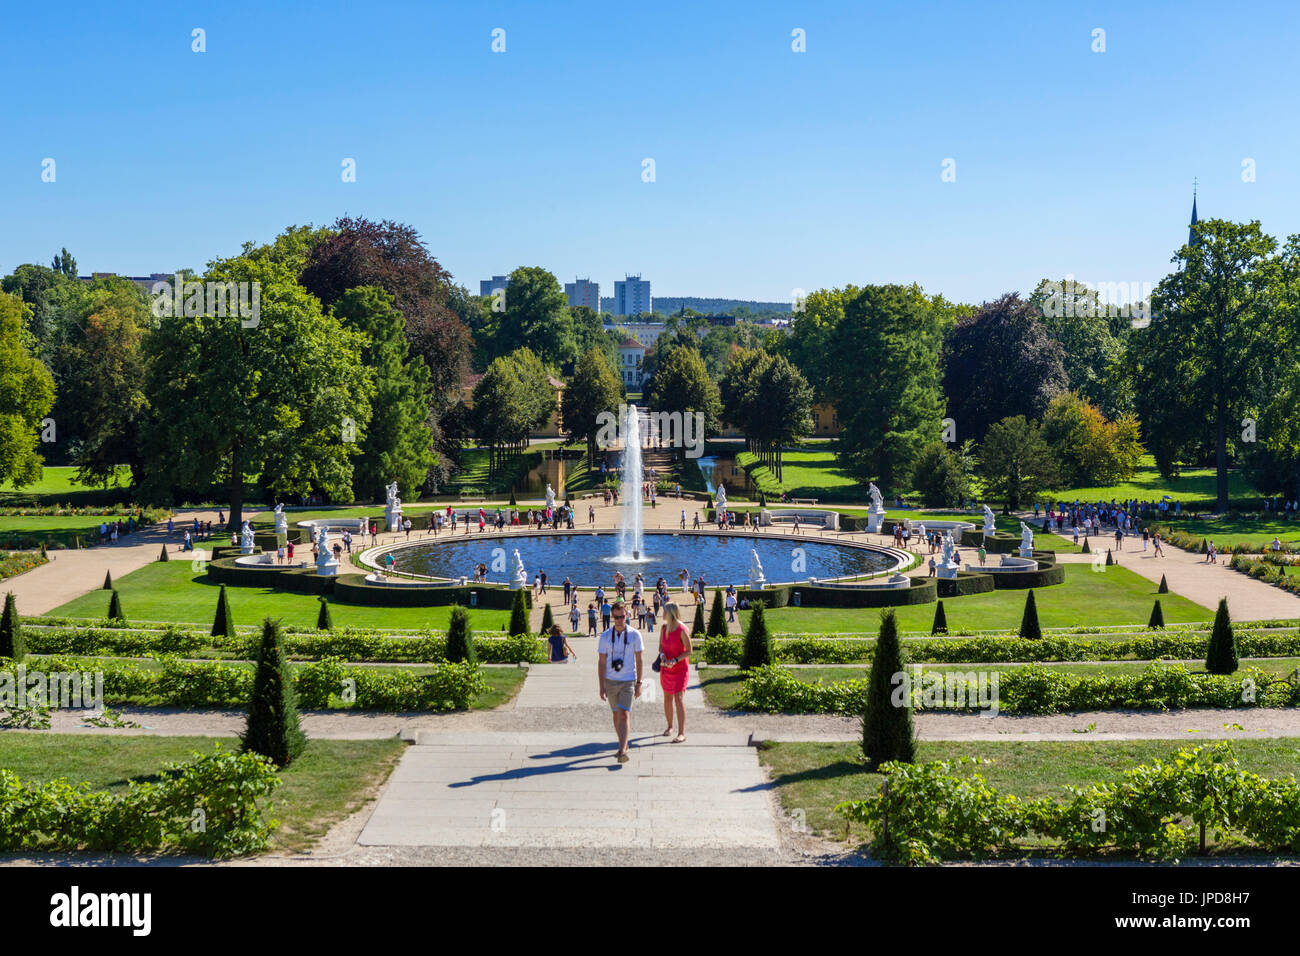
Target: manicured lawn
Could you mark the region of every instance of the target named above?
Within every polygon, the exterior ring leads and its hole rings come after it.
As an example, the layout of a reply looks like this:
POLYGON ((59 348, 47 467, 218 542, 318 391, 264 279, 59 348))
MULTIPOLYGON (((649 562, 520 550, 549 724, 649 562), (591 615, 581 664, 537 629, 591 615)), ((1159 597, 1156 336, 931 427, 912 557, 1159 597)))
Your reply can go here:
MULTIPOLYGON (((917 761, 953 760, 964 755, 993 761, 981 766, 964 765, 953 769, 958 774, 978 773, 1000 791, 1030 799, 1050 796, 1064 799, 1066 786, 1084 787, 1118 779, 1124 771, 1157 758, 1165 758, 1182 748, 1207 743, 1188 733, 1187 740, 1089 741, 1080 726, 1080 740, 1064 742, 1006 742, 950 741, 918 742, 917 761)), ((759 756, 775 783, 781 804, 789 812, 802 809, 809 827, 843 839, 846 833, 846 820, 831 809, 842 800, 862 798, 879 787, 881 775, 866 773, 858 743, 767 742, 760 746, 759 756)), ((1243 768, 1270 778, 1293 774, 1300 757, 1300 738, 1233 740, 1232 745, 1243 768)), ((861 841, 868 835, 860 825, 847 831, 849 836, 861 841)))
MULTIPOLYGON (((1151 455, 1142 458, 1138 469, 1130 480, 1116 485, 1066 488, 1047 492, 1040 496, 1040 500, 1095 502, 1121 501, 1132 498, 1157 501, 1166 494, 1173 499, 1213 499, 1217 496, 1216 471, 1212 468, 1185 469, 1177 479, 1163 479, 1151 455)), ((1259 494, 1243 474, 1231 469, 1228 475, 1229 496, 1233 498, 1246 498, 1259 494)))
POLYGON ((1292 520, 1229 518, 1216 519, 1181 519, 1169 523, 1170 529, 1213 541, 1220 549, 1245 543, 1262 550, 1276 537, 1285 542, 1300 542, 1300 521, 1292 520))
MULTIPOLYGON (((1063 585, 1034 589, 1040 624, 1043 628, 1135 624, 1143 627, 1149 618, 1158 585, 1120 566, 1107 567, 1104 572, 1095 572, 1090 564, 1065 564, 1066 579, 1063 585)), ((1022 590, 998 590, 989 593, 943 599, 949 631, 1017 628, 1022 618, 1027 592, 1022 590)), ((787 607, 768 610, 764 614, 771 631, 798 633, 877 632, 881 613, 873 609, 787 607)), ((1175 593, 1159 595, 1166 623, 1185 623, 1211 620, 1212 612, 1175 593)), ((929 632, 935 612, 934 603, 894 608, 901 630, 929 632)), ((747 624, 750 612, 741 612, 742 624, 747 624)))
MULTIPOLYGON (((748 472, 751 479, 769 498, 780 495, 784 491, 795 497, 837 498, 841 500, 856 498, 869 499, 867 488, 840 466, 834 452, 826 449, 810 450, 787 449, 783 452, 781 481, 777 481, 774 471, 766 466, 755 467, 748 472)), ((752 455, 742 452, 736 456, 738 466, 754 459, 752 455)))
MULTIPOLYGON (((138 623, 147 621, 210 624, 215 612, 219 588, 204 572, 195 572, 189 562, 174 559, 168 562, 155 562, 115 581, 128 622, 138 623)), ((314 626, 319 614, 318 598, 314 595, 250 587, 227 587, 227 595, 236 625, 256 624, 268 616, 281 619, 286 625, 314 626)), ((331 616, 336 627, 423 628, 444 629, 448 624, 451 607, 409 608, 372 607, 331 601, 331 616)), ((111 593, 103 590, 94 590, 49 612, 49 616, 98 619, 105 618, 111 593)), ((508 610, 473 609, 469 611, 471 626, 482 632, 499 631, 509 622, 508 610)), ((101 578, 84 582, 88 588, 96 588, 103 583, 101 578)))
MULTIPOLYGON (((0 484, 0 496, 15 492, 25 495, 49 495, 102 490, 95 486, 87 486, 76 483, 76 468, 71 466, 47 466, 43 468, 41 478, 36 482, 17 488, 10 482, 0 484)), ((123 486, 129 485, 131 478, 129 466, 118 466, 117 473, 118 483, 123 486)))
MULTIPOLYGON (((280 850, 303 851, 324 835, 333 824, 360 808, 386 779, 406 746, 396 739, 373 740, 310 740, 304 754, 281 773, 282 785, 273 794, 270 815, 283 825, 275 831, 273 847, 280 850)), ((60 778, 89 784, 93 790, 124 790, 131 779, 148 780, 156 778, 164 763, 188 761, 196 751, 208 753, 219 744, 226 750, 237 750, 238 740, 201 737, 97 736, 73 734, 14 733, 0 733, 0 765, 15 772, 21 780, 38 783, 60 778)))

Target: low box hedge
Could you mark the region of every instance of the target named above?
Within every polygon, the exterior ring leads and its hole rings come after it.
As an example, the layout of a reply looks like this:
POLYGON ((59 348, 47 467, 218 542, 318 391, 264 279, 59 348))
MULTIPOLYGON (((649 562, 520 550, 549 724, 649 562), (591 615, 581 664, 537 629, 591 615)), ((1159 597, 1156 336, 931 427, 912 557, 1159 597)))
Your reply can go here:
POLYGON ((959 570, 956 578, 936 578, 939 598, 951 598, 989 592, 995 590, 994 575, 982 573, 959 570))
POLYGON ((276 570, 271 568, 249 567, 236 565, 236 556, 218 558, 208 563, 207 573, 210 580, 217 583, 237 586, 269 588, 318 595, 332 593, 337 577, 317 575, 314 565, 276 570))
MULTIPOLYGON (((486 584, 472 584, 448 587, 410 585, 387 587, 366 582, 364 575, 353 573, 334 577, 334 598, 340 602, 372 606, 405 607, 428 607, 454 605, 465 607, 509 610, 513 606, 514 592, 506 586, 486 584)), ((532 597, 530 589, 524 589, 525 601, 528 607, 532 608, 532 597)))
POLYGON ((908 588, 830 587, 803 584, 789 586, 791 605, 795 591, 800 594, 800 607, 829 607, 878 608, 917 605, 937 601, 936 579, 921 577, 910 577, 908 588))

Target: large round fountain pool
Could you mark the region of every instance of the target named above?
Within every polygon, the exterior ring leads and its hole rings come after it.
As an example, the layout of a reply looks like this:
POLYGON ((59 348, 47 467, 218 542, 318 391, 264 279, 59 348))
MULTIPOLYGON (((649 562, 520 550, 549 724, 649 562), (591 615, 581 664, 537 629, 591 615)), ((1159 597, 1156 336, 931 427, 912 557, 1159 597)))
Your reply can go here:
POLYGON ((751 550, 758 553, 767 580, 772 583, 847 577, 885 571, 897 564, 896 557, 880 550, 815 540, 735 534, 646 532, 641 561, 619 559, 618 532, 504 536, 487 534, 430 539, 394 548, 395 571, 441 578, 472 578, 479 563, 489 567, 488 582, 507 583, 514 550, 519 550, 530 584, 534 575, 545 570, 550 584, 558 584, 567 576, 580 586, 610 585, 615 571, 622 571, 630 582, 639 571, 650 586, 661 575, 672 586, 678 585, 680 572, 685 568, 693 580, 703 574, 708 584, 745 586, 751 563, 751 550))

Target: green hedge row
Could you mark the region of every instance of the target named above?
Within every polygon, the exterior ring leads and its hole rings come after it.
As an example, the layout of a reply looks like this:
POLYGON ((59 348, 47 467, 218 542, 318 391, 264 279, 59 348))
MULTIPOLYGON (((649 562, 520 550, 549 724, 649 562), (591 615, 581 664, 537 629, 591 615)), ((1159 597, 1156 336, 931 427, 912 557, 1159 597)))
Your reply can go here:
POLYGON ((961 531, 960 544, 963 548, 977 549, 983 544, 987 553, 994 554, 1012 554, 1017 553, 1021 542, 1021 537, 1003 532, 997 532, 993 535, 986 537, 981 527, 974 529, 961 531))
MULTIPOLYGON (((193 656, 207 648, 241 659, 251 660, 261 637, 253 632, 229 638, 169 627, 161 631, 129 631, 93 628, 28 629, 24 633, 28 652, 37 654, 146 657, 161 655, 193 656)), ((446 636, 429 631, 418 637, 392 637, 344 630, 285 634, 283 641, 288 657, 307 661, 332 656, 355 662, 391 662, 438 663, 446 660, 446 636)), ((534 634, 509 637, 475 638, 474 643, 480 663, 540 663, 546 659, 544 642, 534 634)))
POLYGON ((1228 564, 1232 569, 1295 594, 1300 594, 1300 575, 1289 575, 1283 572, 1275 560, 1258 560, 1234 554, 1228 564))
MULTIPOLYGON (((447 587, 385 587, 366 583, 364 574, 345 574, 334 578, 334 595, 337 600, 347 603, 374 606, 407 607, 422 607, 456 605, 468 608, 507 609, 512 608, 515 592, 502 585, 483 584, 447 587)), ((531 589, 524 588, 526 606, 532 607, 531 589)))
MULTIPOLYGON (((1016 637, 928 638, 906 639, 903 644, 908 660, 929 663, 993 663, 1146 660, 1193 660, 1205 657, 1208 643, 1207 633, 1155 633, 1118 640, 1085 640, 1051 636, 1036 640, 1016 637)), ((776 660, 781 663, 810 664, 837 664, 869 662, 874 653, 875 639, 829 639, 802 637, 773 640, 776 660)), ((1244 658, 1300 656, 1300 635, 1237 632, 1238 654, 1244 658)), ((740 664, 743 638, 731 635, 705 639, 702 650, 704 662, 711 664, 740 664)))
MULTIPOLYGON (((466 710, 477 696, 488 689, 479 667, 466 663, 431 664, 432 672, 419 674, 406 670, 388 672, 369 667, 348 666, 337 658, 326 657, 317 662, 293 668, 294 680, 301 705, 308 710, 339 706, 358 710, 388 712, 466 710)), ((239 708, 247 705, 252 689, 253 669, 249 664, 187 661, 162 657, 160 669, 147 669, 134 663, 93 658, 49 658, 41 661, 40 669, 46 673, 90 671, 103 674, 104 703, 117 705, 128 704, 190 708, 239 708)), ((5 662, 0 671, 9 671, 12 681, 17 679, 13 662, 5 662)))
POLYGON ((236 566, 236 556, 214 558, 207 566, 207 575, 212 582, 236 586, 269 588, 318 595, 330 593, 336 578, 318 575, 313 565, 303 568, 296 567, 280 570, 236 566))
POLYGON ((266 850, 273 825, 264 815, 265 799, 281 783, 269 758, 253 753, 234 754, 219 750, 206 756, 196 753, 189 763, 168 765, 156 782, 131 781, 126 792, 92 791, 87 784, 73 785, 60 778, 43 784, 24 783, 11 771, 0 768, 0 852, 45 851, 143 852, 165 850, 222 858, 266 850))
POLYGON ((936 578, 938 590, 938 596, 942 598, 951 598, 995 591, 994 575, 958 570, 956 578, 936 578))
MULTIPOLYGON (((1007 713, 1036 714, 1115 709, 1162 710, 1195 707, 1238 708, 1300 705, 1300 681, 1283 681, 1252 667, 1241 677, 1190 673, 1180 664, 1166 665, 1154 662, 1140 675, 1080 675, 1029 663, 1026 667, 996 671, 999 711, 1007 713)), ((858 715, 864 712, 868 682, 866 678, 825 683, 800 681, 790 670, 773 666, 750 670, 739 691, 738 706, 744 710, 773 713, 823 713, 858 715)))
POLYGON ((1207 834, 1240 836, 1248 846, 1270 852, 1300 852, 1300 782, 1293 776, 1272 780, 1241 769, 1228 742, 1179 751, 1169 758, 1126 770, 1118 781, 1095 784, 1086 789, 1067 787, 1064 801, 999 794, 980 774, 953 774, 953 765, 990 762, 966 758, 915 765, 893 762, 881 766, 890 784, 862 800, 848 801, 835 807, 842 815, 871 828, 873 854, 887 862, 924 865, 948 859, 973 858, 1047 848, 1072 856, 1093 855, 1117 850, 1155 859, 1178 860, 1207 834))

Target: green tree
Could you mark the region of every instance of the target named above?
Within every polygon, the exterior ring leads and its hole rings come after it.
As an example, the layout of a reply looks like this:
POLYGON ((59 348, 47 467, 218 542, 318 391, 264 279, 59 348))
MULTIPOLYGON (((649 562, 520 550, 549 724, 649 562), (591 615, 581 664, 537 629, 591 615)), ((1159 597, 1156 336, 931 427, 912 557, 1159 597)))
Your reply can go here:
POLYGON ((371 373, 362 366, 363 336, 321 311, 319 301, 303 289, 283 265, 274 261, 239 258, 213 264, 208 277, 223 281, 260 283, 260 314, 247 318, 229 308, 226 315, 164 316, 146 344, 150 362, 146 390, 150 399, 151 419, 146 430, 146 498, 165 501, 173 488, 206 489, 223 480, 229 490, 229 528, 241 526, 245 479, 257 475, 275 498, 318 492, 333 500, 351 500, 353 468, 349 457, 356 448, 342 439, 346 419, 363 429, 370 419, 371 373))
POLYGON ((1057 466, 1037 424, 1019 415, 994 423, 988 429, 980 449, 981 470, 985 479, 986 496, 1004 500, 1008 510, 1015 511, 1042 491, 1049 489, 1057 478, 1057 466))
POLYGON ((231 611, 229 604, 225 585, 221 585, 214 620, 209 635, 231 638, 236 634, 231 611))
POLYGON ((362 363, 374 373, 375 392, 371 403, 377 412, 357 444, 359 456, 355 468, 355 485, 360 498, 379 500, 381 489, 394 479, 412 497, 417 497, 435 460, 433 436, 428 423, 432 401, 431 376, 422 356, 411 355, 402 314, 393 307, 392 297, 376 286, 363 286, 345 291, 333 308, 345 327, 361 332, 369 342, 362 347, 362 363))
POLYGON ((951 507, 965 499, 968 491, 967 479, 958 456, 941 441, 927 443, 921 450, 916 460, 911 481, 912 487, 921 497, 927 507, 951 507))
POLYGON ((495 359, 473 390, 473 407, 471 416, 479 443, 489 448, 489 476, 495 476, 503 466, 516 458, 526 447, 529 434, 545 423, 554 407, 554 395, 545 370, 537 356, 525 347, 515 352, 495 359))
POLYGON ((1164 629, 1165 623, 1160 600, 1157 598, 1154 602, 1147 626, 1150 629, 1164 629))
POLYGON ((1145 436, 1163 474, 1176 474, 1178 462, 1197 457, 1198 449, 1209 447, 1215 461, 1217 510, 1228 510, 1229 435, 1237 430, 1251 398, 1264 387, 1282 352, 1277 345, 1293 336, 1276 328, 1279 317, 1272 304, 1278 291, 1270 281, 1276 270, 1269 258, 1276 248, 1276 241, 1262 233, 1258 220, 1244 225, 1211 218, 1193 226, 1193 241, 1179 249, 1174 258, 1177 268, 1160 282, 1152 296, 1153 316, 1148 327, 1134 331, 1129 344, 1138 414, 1145 426, 1145 436))
POLYGON ((931 634, 934 635, 947 635, 948 629, 943 601, 938 600, 935 613, 933 620, 931 634))
POLYGON ((1108 485, 1127 481, 1135 472, 1145 451, 1139 440, 1140 426, 1133 415, 1123 415, 1116 421, 1108 421, 1099 408, 1085 401, 1073 391, 1059 394, 1050 403, 1043 420, 1041 433, 1061 471, 1060 479, 1072 485, 1108 485))
MULTIPOLYGON (((470 626, 468 613, 463 607, 453 606, 450 617, 446 645, 446 659, 450 662, 465 662, 473 664, 477 663, 476 647, 470 626)), ((522 591, 518 592, 522 597, 522 591)))
POLYGON ((41 477, 43 458, 39 453, 42 421, 54 405, 54 384, 50 371, 23 346, 23 315, 26 310, 21 300, 7 293, 0 293, 0 484, 12 483, 15 488, 37 481, 41 477))
POLYGON ((1229 614, 1226 598, 1222 598, 1219 603, 1207 649, 1206 670, 1212 674, 1226 675, 1234 673, 1239 665, 1238 653, 1235 634, 1229 614))
POLYGON ((26 654, 25 644, 21 619, 16 606, 16 602, 13 592, 6 593, 3 612, 0 616, 0 659, 6 658, 16 663, 22 662, 26 654))
POLYGON ((544 604, 544 607, 541 624, 541 634, 549 634, 551 629, 554 625, 554 618, 549 601, 544 604))
MULTIPOLYGON (((645 392, 646 405, 657 412, 702 413, 705 436, 716 434, 722 409, 717 386, 710 377, 697 350, 683 345, 672 347, 662 358, 645 392)), ((684 447, 679 450, 684 454, 684 447)))
POLYGON ((908 687, 906 670, 894 611, 890 609, 882 612, 880 629, 876 642, 868 684, 862 726, 862 748, 868 771, 874 772, 884 763, 892 761, 911 763, 915 762, 915 742, 910 695, 905 692, 908 687))
POLYGON ((764 614, 764 602, 757 601, 752 604, 749 621, 744 632, 742 655, 740 666, 742 670, 771 665, 774 661, 774 650, 764 614))
POLYGON ((261 754, 269 758, 280 768, 286 767, 301 754, 306 745, 306 738, 301 729, 292 675, 285 652, 279 623, 268 618, 264 622, 261 638, 255 658, 255 670, 245 732, 241 735, 242 751, 261 754))
POLYGON ((588 460, 595 461, 597 436, 600 429, 600 415, 606 412, 616 415, 618 407, 624 400, 624 389, 620 377, 603 349, 593 346, 578 361, 573 375, 562 395, 562 414, 564 426, 571 436, 582 438, 586 441, 588 460))
POLYGON ((1070 387, 1087 402, 1097 406, 1112 419, 1131 411, 1132 396, 1123 385, 1123 363, 1130 318, 1123 315, 1119 303, 1101 302, 1097 291, 1074 280, 1051 281, 1043 279, 1028 300, 1041 311, 1048 335, 1062 347, 1064 368, 1070 387))
POLYGON ((573 321, 563 290, 553 274, 540 267, 521 267, 512 271, 505 293, 505 309, 492 344, 493 356, 504 355, 527 347, 545 363, 559 369, 571 368, 578 353, 573 321))

